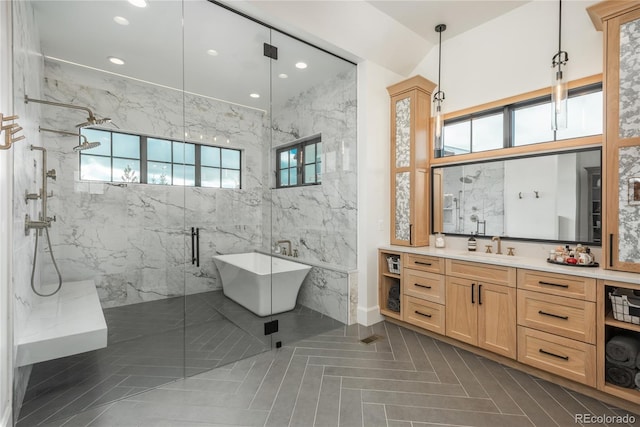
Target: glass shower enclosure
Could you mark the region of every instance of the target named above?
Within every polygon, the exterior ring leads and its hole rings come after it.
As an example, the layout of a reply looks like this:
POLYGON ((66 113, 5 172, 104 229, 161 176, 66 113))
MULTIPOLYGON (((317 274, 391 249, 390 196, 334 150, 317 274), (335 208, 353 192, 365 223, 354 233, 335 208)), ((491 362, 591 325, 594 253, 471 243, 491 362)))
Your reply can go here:
POLYGON ((14 225, 14 319, 16 342, 14 410, 17 425, 33 425, 60 419, 331 330, 350 322, 349 276, 356 266, 356 65, 219 5, 205 0, 149 2, 145 8, 123 1, 13 1, 14 103, 28 142, 15 147, 14 212, 17 219, 14 225), (34 293, 57 282, 56 267, 63 277, 61 290, 48 298, 34 293), (36 248, 35 236, 44 230, 25 228, 28 220, 39 219, 45 223, 51 239, 43 233, 36 248), (43 217, 42 198, 49 204, 43 217))

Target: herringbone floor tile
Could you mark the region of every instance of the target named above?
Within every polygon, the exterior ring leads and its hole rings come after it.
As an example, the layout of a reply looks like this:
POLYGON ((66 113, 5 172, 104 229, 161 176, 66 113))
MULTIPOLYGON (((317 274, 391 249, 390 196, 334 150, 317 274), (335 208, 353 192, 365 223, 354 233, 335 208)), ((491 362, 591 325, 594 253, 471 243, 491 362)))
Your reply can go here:
POLYGON ((54 426, 264 426, 285 427, 337 426, 348 427, 507 426, 577 426, 573 414, 621 415, 625 412, 556 385, 390 323, 383 322, 371 327, 354 326, 341 328, 186 379, 163 385, 154 390, 134 395, 112 404, 88 411, 50 425, 54 426), (372 343, 364 344, 359 339, 375 334, 381 337, 372 343))

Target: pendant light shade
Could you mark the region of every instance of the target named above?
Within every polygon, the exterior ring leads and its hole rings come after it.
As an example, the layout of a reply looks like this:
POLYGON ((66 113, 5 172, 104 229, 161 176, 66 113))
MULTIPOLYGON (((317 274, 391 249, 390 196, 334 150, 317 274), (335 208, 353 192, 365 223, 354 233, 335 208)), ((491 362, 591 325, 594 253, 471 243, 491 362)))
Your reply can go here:
POLYGON ((567 51, 562 51, 561 44, 562 14, 562 0, 559 0, 559 18, 558 41, 558 52, 552 57, 552 75, 551 98, 551 127, 553 131, 563 129, 567 127, 567 105, 568 99, 567 76, 567 64, 569 59, 567 51))
POLYGON ((434 93, 433 100, 434 106, 433 110, 434 116, 434 158, 439 158, 444 156, 443 122, 443 116, 442 105, 445 98, 445 94, 441 89, 440 81, 441 73, 441 50, 442 32, 446 30, 446 25, 440 24, 435 27, 435 31, 439 33, 439 46, 438 69, 438 81, 437 92, 434 93))

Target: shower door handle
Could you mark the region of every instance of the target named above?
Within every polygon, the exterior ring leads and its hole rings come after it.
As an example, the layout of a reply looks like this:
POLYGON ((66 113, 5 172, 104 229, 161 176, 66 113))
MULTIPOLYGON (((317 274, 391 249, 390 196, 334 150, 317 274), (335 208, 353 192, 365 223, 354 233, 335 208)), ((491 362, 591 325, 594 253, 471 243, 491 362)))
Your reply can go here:
POLYGON ((191 227, 191 259, 192 265, 199 267, 199 228, 191 227))
POLYGON ((196 228, 196 267, 199 267, 200 263, 200 259, 199 236, 199 228, 196 228))

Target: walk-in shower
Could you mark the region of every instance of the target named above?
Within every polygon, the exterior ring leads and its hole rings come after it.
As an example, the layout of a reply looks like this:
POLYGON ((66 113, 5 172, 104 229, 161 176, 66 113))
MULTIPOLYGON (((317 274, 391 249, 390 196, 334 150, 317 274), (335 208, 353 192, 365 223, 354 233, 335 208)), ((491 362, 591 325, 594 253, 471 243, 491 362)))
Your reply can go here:
MULTIPOLYGON (((51 235, 47 251, 55 251, 55 263, 45 252, 40 238, 37 255, 32 254, 34 234, 14 233, 16 289, 15 337, 22 338, 40 301, 51 302, 85 291, 96 303, 88 313, 103 318, 107 329, 100 329, 100 344, 76 354, 24 364, 15 375, 17 425, 26 426, 50 423, 155 387, 343 326, 355 312, 349 286, 355 287, 357 227, 356 65, 207 0, 157 2, 143 10, 132 10, 126 1, 98 2, 30 1, 14 2, 15 20, 14 103, 31 143, 48 151, 47 167, 55 169, 55 181, 29 148, 16 153, 16 210, 23 209, 51 235), (266 282, 265 313, 277 313, 261 318, 224 295, 214 256, 258 252, 277 259, 285 256, 271 252, 274 241, 291 241, 290 255, 310 267, 291 310, 279 313, 273 259, 266 282), (112 31, 94 31, 106 16, 133 15, 145 39, 135 39, 115 25, 112 31), (43 220, 33 199, 25 205, 23 195, 43 175, 47 178, 48 205, 43 220), (56 289, 56 264, 63 278, 61 291, 49 298, 39 298, 28 286, 33 258, 37 258, 33 281, 39 291, 56 289), (113 54, 113 45, 126 49, 127 64, 118 68, 103 59, 113 54), (257 41, 278 50, 278 60, 253 49, 257 41), (234 55, 207 56, 212 40, 220 44, 216 49, 234 55), (87 40, 80 45, 67 42, 79 33, 87 40), (294 65, 302 59, 310 65, 303 72, 294 65), (199 229, 199 239, 190 240, 191 227, 199 229), (36 60, 29 52, 47 52, 36 60), (275 185, 276 172, 284 185, 275 185), (144 40, 163 40, 149 46, 144 40), (80 144, 70 143, 70 137, 77 137, 80 144)), ((72 321, 76 325, 88 324, 79 311, 72 321)))

